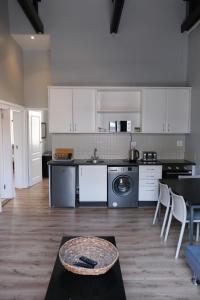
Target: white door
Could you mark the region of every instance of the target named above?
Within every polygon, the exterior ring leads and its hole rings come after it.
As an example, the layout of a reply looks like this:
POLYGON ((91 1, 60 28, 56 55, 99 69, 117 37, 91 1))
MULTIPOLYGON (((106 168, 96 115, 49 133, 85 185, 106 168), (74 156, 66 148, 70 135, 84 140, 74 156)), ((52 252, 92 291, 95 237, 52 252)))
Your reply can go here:
POLYGON ((73 92, 73 114, 74 128, 74 132, 90 133, 95 132, 95 90, 91 89, 74 89, 73 92))
POLYGON ((79 166, 79 201, 82 202, 106 202, 107 200, 107 166, 103 166, 97 165, 99 166, 87 165, 81 165, 83 166, 79 166))
POLYGON ((28 160, 27 161, 27 156, 23 148, 25 146, 24 144, 24 140, 26 137, 24 131, 24 112, 20 111, 13 111, 13 127, 14 157, 14 177, 15 187, 18 188, 23 188, 27 187, 26 169, 28 160))
POLYGON ((49 115, 49 132, 52 133, 66 133, 71 132, 73 131, 72 108, 72 89, 68 89, 60 87, 56 88, 50 87, 52 88, 49 88, 48 111, 49 115))
POLYGON ((29 185, 31 186, 41 181, 42 179, 42 161, 41 140, 41 112, 37 111, 29 111, 29 185))
POLYGON ((184 88, 175 88, 171 89, 167 89, 166 91, 167 99, 167 132, 172 133, 188 133, 190 130, 190 89, 184 88))
POLYGON ((150 88, 148 89, 144 89, 142 95, 142 132, 147 133, 161 133, 165 132, 166 128, 166 112, 165 114, 166 106, 166 94, 165 89, 156 89, 150 88))
POLYGON ((0 137, 0 198, 13 198, 15 194, 14 188, 13 177, 13 162, 12 157, 11 138, 10 117, 10 109, 3 109, 1 110, 0 111, 1 115, 0 116, 1 120, 0 123, 0 132, 1 130, 0 137))

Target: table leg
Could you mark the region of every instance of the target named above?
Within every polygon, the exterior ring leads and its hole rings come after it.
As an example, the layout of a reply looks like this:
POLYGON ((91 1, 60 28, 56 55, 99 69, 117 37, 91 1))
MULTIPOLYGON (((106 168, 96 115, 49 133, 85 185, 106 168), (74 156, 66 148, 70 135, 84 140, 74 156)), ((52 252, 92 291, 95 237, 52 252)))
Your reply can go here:
POLYGON ((190 210, 190 221, 189 236, 189 244, 192 245, 193 243, 193 225, 194 211, 193 207, 191 205, 190 210))

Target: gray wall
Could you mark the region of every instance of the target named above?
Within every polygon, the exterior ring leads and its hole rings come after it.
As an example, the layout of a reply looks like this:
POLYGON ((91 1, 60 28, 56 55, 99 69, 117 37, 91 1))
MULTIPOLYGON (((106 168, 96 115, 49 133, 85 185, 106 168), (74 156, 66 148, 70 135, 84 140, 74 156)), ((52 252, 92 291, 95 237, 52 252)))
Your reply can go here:
POLYGON ((191 134, 186 137, 186 154, 187 158, 192 159, 197 163, 197 173, 200 174, 200 26, 199 26, 190 33, 189 40, 189 53, 188 64, 189 68, 188 72, 189 76, 189 82, 192 87, 192 96, 191 117, 191 134))
POLYGON ((24 53, 24 98, 25 106, 35 108, 41 107, 46 108, 48 107, 48 93, 47 86, 50 85, 51 80, 50 61, 50 53, 47 51, 41 51, 37 50, 37 51, 26 50, 24 53))
MULTIPOLYGON (((187 35, 180 34, 180 26, 185 16, 185 2, 178 0, 126 0, 118 35, 110 35, 109 31, 111 15, 111 0, 57 0, 43 0, 40 5, 40 14, 45 26, 45 31, 51 35, 51 52, 52 84, 125 85, 185 85, 187 82, 187 35)), ((11 23, 11 31, 17 33, 27 33, 32 31, 30 25, 27 21, 18 5, 17 1, 9 0, 10 5, 11 23)))
POLYGON ((2 100, 11 102, 19 104, 23 104, 23 60, 22 53, 21 49, 11 37, 9 34, 8 9, 8 3, 4 0, 0 0, 0 8, 1 6, 0 13, 0 99, 2 100))

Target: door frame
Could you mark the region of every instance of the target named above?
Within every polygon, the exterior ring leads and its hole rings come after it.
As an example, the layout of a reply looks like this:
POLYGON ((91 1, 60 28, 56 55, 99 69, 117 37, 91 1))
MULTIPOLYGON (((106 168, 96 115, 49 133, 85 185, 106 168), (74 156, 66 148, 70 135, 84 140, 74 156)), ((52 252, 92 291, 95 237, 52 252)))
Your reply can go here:
MULTIPOLYGON (((5 110, 7 109, 20 112, 21 116, 21 128, 18 129, 22 132, 21 137, 22 150, 21 157, 22 157, 20 165, 21 170, 20 171, 22 175, 21 182, 21 188, 25 188, 28 187, 28 175, 27 177, 28 171, 27 173, 28 167, 28 160, 26 159, 27 147, 27 133, 26 135, 27 128, 27 124, 25 116, 25 111, 23 106, 9 102, 0 99, 0 109, 5 110)), ((0 196, 1 200, 8 198, 9 199, 14 197, 15 195, 15 190, 13 178, 13 173, 12 176, 9 174, 5 172, 8 170, 3 171, 3 166, 1 162, 0 167, 0 179, 1 185, 3 181, 4 183, 4 177, 9 176, 7 180, 8 180, 12 181, 12 189, 13 191, 11 196, 11 193, 5 194, 7 193, 1 194, 0 192, 0 196)), ((12 153, 7 152, 3 150, 3 139, 0 144, 0 160, 7 160, 10 164, 10 159, 12 162, 12 153)), ((2 137, 2 139, 6 138, 7 137, 2 137)), ((10 123, 9 121, 9 125, 10 127, 10 123)))

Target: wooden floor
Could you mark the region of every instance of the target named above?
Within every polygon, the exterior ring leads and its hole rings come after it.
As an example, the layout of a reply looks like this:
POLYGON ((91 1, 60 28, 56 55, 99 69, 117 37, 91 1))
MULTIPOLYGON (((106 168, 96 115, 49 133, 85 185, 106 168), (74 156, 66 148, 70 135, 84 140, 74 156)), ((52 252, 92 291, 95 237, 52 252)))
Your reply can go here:
POLYGON ((29 189, 18 191, 16 199, 12 200, 4 206, 3 212, 0 216, 0 300, 39 300, 44 298, 54 263, 62 235, 115 235, 120 255, 120 261, 127 298, 127 300, 141 300, 146 299, 150 300, 175 299, 200 299, 200 287, 196 287, 191 284, 191 272, 185 262, 182 251, 178 261, 174 261, 175 249, 179 227, 174 225, 166 245, 159 239, 160 224, 152 225, 153 208, 127 209, 86 208, 68 209, 49 209, 48 204, 48 181, 43 182, 29 189))

